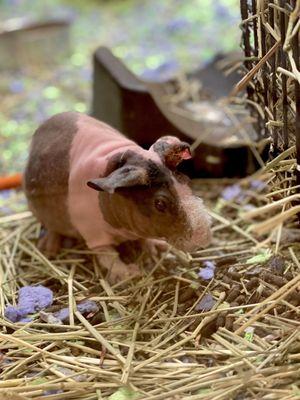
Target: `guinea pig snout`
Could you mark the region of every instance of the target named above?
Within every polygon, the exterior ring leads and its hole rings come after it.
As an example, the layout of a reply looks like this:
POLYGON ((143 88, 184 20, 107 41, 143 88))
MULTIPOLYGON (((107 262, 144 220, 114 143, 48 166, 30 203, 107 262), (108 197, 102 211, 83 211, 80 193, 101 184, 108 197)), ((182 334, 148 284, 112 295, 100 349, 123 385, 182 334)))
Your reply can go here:
POLYGON ((200 247, 205 248, 209 246, 212 240, 212 236, 211 232, 210 225, 207 225, 203 227, 199 227, 193 234, 190 242, 193 249, 194 250, 200 247))
POLYGON ((178 247, 185 251, 194 251, 200 248, 204 248, 208 246, 211 242, 212 238, 211 227, 211 218, 203 203, 201 199, 194 196, 186 200, 184 206, 186 217, 187 230, 188 234, 184 235, 184 233, 178 242, 178 247))
POLYGON ((188 240, 187 239, 182 237, 172 243, 176 248, 185 252, 193 252, 200 249, 201 248, 206 248, 211 242, 212 236, 210 230, 208 230, 204 233, 202 230, 200 234, 198 233, 193 236, 188 240), (199 237, 201 238, 199 241, 199 237))

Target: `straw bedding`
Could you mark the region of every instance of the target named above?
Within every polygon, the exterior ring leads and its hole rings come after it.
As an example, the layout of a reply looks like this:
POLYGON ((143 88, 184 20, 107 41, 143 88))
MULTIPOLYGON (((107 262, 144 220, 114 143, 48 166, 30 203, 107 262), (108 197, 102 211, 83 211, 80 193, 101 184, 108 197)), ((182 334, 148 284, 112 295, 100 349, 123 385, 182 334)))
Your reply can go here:
POLYGON ((194 181, 194 188, 210 206, 213 219, 214 242, 210 248, 191 254, 182 253, 173 249, 154 260, 141 255, 138 261, 144 272, 142 277, 112 286, 108 284, 93 254, 80 246, 63 250, 56 259, 49 261, 35 247, 40 228, 28 211, 1 217, 0 222, 1 269, 1 357, 0 390, 1 398, 68 399, 260 399, 299 399, 300 333, 299 305, 300 295, 299 231, 293 218, 274 234, 273 229, 263 229, 268 221, 270 199, 288 197, 276 187, 276 169, 288 168, 289 162, 279 157, 272 167, 261 171, 259 175, 237 182, 194 181), (17 303, 17 292, 20 287, 37 284, 53 289, 54 302, 51 307, 35 315, 33 321, 25 323, 13 323, 3 317, 5 306, 17 303), (44 315, 67 306, 70 312, 69 320, 59 325, 45 321, 44 315), (99 307, 99 312, 83 315, 76 310, 76 304, 85 299, 95 300, 99 307), (210 263, 214 265, 213 273, 209 278, 202 273, 210 263), (267 207, 263 213, 256 214, 258 207, 267 207))

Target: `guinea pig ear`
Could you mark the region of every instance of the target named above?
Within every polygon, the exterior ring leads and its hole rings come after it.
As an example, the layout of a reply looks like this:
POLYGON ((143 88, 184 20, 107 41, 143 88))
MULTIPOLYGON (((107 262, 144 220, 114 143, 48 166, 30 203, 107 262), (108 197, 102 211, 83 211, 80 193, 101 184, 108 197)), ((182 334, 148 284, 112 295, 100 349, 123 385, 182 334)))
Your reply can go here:
POLYGON ((124 166, 117 169, 110 174, 106 177, 94 179, 87 182, 88 186, 98 191, 104 191, 110 193, 114 193, 116 189, 121 188, 145 185, 149 184, 150 180, 147 172, 145 168, 134 166, 124 166))
POLYGON ((182 161, 187 160, 192 158, 190 147, 188 143, 181 141, 178 138, 170 136, 160 138, 156 143, 155 141, 154 145, 150 148, 154 151, 159 154, 160 157, 166 166, 171 169, 174 170, 182 161))

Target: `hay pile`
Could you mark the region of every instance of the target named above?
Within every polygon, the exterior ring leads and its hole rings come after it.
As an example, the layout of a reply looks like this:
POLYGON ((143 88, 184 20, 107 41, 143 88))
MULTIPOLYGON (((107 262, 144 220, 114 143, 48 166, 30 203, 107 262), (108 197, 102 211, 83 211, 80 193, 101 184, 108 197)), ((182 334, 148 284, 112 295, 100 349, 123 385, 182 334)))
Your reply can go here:
POLYGON ((299 231, 295 231, 292 223, 277 235, 258 236, 250 230, 261 223, 261 215, 253 217, 256 207, 268 205, 271 194, 265 183, 270 181, 272 172, 267 171, 258 177, 244 180, 237 183, 227 182, 227 190, 223 190, 224 182, 195 181, 195 189, 211 207, 214 224, 214 242, 210 248, 189 255, 174 250, 156 259, 141 257, 139 263, 144 272, 143 276, 111 287, 104 278, 103 272, 92 253, 83 248, 64 249, 56 260, 49 261, 35 247, 40 228, 28 211, 0 217, 1 285, 0 299, 1 313, 1 353, 0 398, 23 399, 157 399, 299 399, 300 335, 300 262, 299 231), (54 303, 50 308, 34 315, 33 321, 25 323, 13 323, 3 317, 6 305, 17 303, 17 292, 21 286, 40 284, 54 291, 54 303), (64 324, 45 322, 45 314, 64 307, 69 307, 70 317, 64 324), (99 312, 83 315, 76 310, 76 305, 85 299, 94 300, 99 307, 99 312), (247 222, 244 212, 252 212, 252 220, 247 222), (209 277, 204 272, 211 268, 209 277))

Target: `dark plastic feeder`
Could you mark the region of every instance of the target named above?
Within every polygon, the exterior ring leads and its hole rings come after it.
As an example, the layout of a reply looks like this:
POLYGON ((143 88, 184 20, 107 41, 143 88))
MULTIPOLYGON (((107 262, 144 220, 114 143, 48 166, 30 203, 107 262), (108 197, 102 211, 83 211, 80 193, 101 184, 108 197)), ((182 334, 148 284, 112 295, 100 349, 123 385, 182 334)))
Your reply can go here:
MULTIPOLYGON (((150 84, 141 80, 131 73, 121 60, 113 55, 109 48, 99 47, 94 54, 94 71, 92 115, 96 118, 108 123, 145 148, 147 148, 162 135, 175 135, 186 142, 193 143, 199 134, 199 124, 183 116, 174 114, 161 103, 160 99, 164 92, 164 83, 156 82, 150 84)), ((244 176, 251 173, 257 169, 257 163, 249 147, 245 144, 232 144, 226 147, 221 143, 209 141, 204 141, 195 150, 193 162, 185 166, 190 175, 200 177, 227 177, 244 176)), ((216 66, 216 62, 221 59, 219 57, 203 69, 193 72, 190 76, 199 79, 214 99, 227 96, 241 77, 237 75, 226 78, 216 66)))

